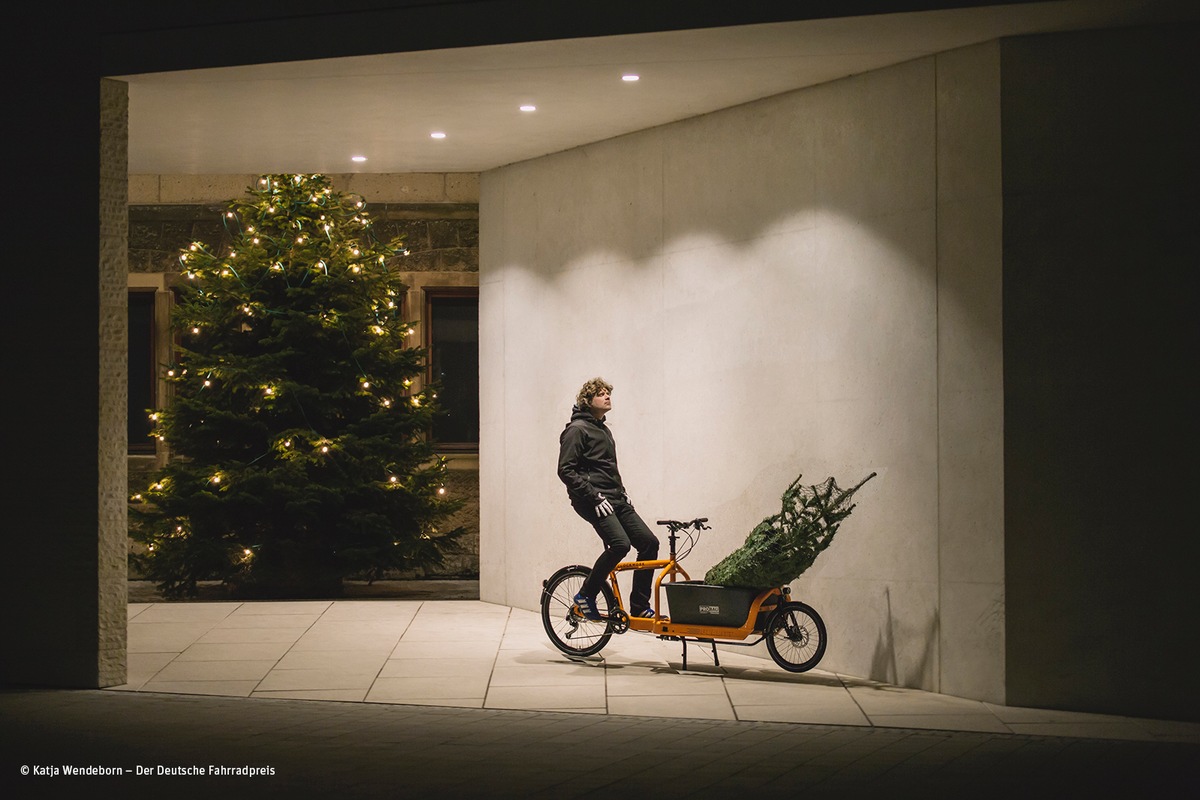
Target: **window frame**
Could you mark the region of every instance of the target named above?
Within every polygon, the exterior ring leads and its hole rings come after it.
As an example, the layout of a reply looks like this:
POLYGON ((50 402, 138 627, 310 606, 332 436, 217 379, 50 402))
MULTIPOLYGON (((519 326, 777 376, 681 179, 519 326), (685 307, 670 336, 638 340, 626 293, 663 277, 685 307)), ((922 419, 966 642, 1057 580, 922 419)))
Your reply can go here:
MULTIPOLYGON (((468 286, 458 285, 436 285, 426 284, 421 287, 422 297, 422 338, 426 356, 424 381, 427 386, 433 384, 433 305, 439 299, 475 298, 478 320, 478 309, 479 287, 475 285, 468 286)), ((437 451, 448 453, 479 453, 479 440, 462 442, 445 442, 434 440, 430 432, 432 443, 437 451)), ((478 378, 475 384, 478 390, 478 378)))
MULTIPOLYGON (((148 361, 148 408, 158 408, 160 396, 158 359, 160 328, 158 316, 158 287, 130 285, 127 289, 127 313, 131 310, 135 296, 143 302, 148 298, 149 324, 149 336, 138 346, 144 348, 143 361, 148 361)), ((132 391, 132 370, 130 369, 127 378, 129 384, 127 397, 127 456, 152 456, 157 454, 157 442, 147 435, 143 441, 135 442, 128 434, 129 429, 132 425, 135 412, 132 406, 134 395, 132 391)), ((135 343, 127 331, 127 352, 132 366, 135 343)))

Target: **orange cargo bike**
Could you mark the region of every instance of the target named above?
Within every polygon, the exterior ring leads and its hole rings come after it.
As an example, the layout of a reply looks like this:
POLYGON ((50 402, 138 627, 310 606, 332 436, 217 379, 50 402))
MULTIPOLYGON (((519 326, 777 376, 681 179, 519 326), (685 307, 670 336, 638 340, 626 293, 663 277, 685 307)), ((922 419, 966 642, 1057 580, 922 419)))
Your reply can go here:
POLYGON ((717 643, 751 647, 765 640, 768 652, 778 665, 789 672, 803 672, 814 668, 824 655, 827 642, 825 623, 811 606, 791 599, 789 586, 761 590, 707 585, 691 579, 679 563, 691 552, 702 530, 708 530, 706 517, 689 521, 659 520, 656 524, 668 527, 670 548, 668 559, 623 562, 614 567, 595 602, 601 620, 588 620, 572 600, 592 570, 584 565, 564 566, 542 583, 541 616, 546 633, 555 647, 569 657, 578 658, 594 655, 604 648, 612 637, 631 630, 652 634, 663 640, 681 641, 683 648, 683 668, 687 669, 687 642, 711 644, 714 661, 719 665, 716 648, 717 643), (619 573, 649 568, 658 571, 653 584, 653 617, 631 617, 625 609, 617 579, 619 573), (671 616, 666 615, 661 600, 665 589, 671 616), (681 537, 685 540, 682 552, 677 553, 677 542, 681 537))

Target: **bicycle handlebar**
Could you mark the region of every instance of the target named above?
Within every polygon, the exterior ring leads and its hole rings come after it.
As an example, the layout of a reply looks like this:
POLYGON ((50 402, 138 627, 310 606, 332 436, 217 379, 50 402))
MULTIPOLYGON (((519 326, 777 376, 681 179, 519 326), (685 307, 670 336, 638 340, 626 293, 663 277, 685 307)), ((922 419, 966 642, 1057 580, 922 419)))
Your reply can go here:
POLYGON ((676 520, 658 520, 655 524, 665 526, 672 530, 678 530, 691 527, 699 529, 703 528, 703 523, 707 522, 709 518, 701 517, 692 520, 688 522, 684 522, 676 520))

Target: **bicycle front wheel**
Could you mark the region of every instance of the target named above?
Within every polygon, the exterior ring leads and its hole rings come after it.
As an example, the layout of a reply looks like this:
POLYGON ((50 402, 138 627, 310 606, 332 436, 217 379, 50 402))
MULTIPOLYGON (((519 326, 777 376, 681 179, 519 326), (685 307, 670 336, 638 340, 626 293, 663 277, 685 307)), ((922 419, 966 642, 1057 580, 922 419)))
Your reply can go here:
POLYGON ((815 610, 805 604, 797 602, 788 602, 780 606, 769 618, 765 632, 767 648, 774 661, 785 670, 792 672, 802 672, 812 669, 822 658, 826 648, 827 640, 825 624, 815 610))
MULTIPOLYGON (((581 589, 591 570, 581 565, 562 568, 544 583, 541 601, 541 616, 545 631, 556 648, 569 656, 588 656, 599 652, 608 642, 612 635, 610 621, 592 621, 583 617, 575 606, 573 598, 581 589)), ((608 617, 615 604, 611 589, 605 584, 596 599, 597 609, 602 616, 608 617)))

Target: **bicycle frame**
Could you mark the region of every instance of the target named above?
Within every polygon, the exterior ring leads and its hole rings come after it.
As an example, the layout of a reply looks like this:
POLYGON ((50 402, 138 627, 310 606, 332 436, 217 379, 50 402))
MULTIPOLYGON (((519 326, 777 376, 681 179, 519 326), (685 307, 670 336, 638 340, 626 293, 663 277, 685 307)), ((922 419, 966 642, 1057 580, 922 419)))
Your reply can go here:
POLYGON ((740 627, 676 624, 661 613, 661 587, 664 579, 673 584, 681 574, 683 580, 690 580, 690 576, 673 556, 667 559, 624 562, 617 564, 609 574, 609 580, 617 607, 626 610, 617 580, 619 573, 644 569, 661 570, 654 581, 653 604, 654 618, 629 617, 629 629, 643 631, 666 637, 689 637, 701 639, 718 639, 743 640, 756 632, 760 613, 775 607, 782 596, 781 588, 767 589, 760 593, 752 603, 745 623, 740 627))
POLYGON ((609 579, 617 606, 624 610, 625 606, 618 584, 618 573, 646 569, 661 569, 653 584, 653 593, 654 601, 652 607, 656 616, 654 621, 647 618, 632 618, 630 627, 639 630, 650 630, 650 628, 633 625, 635 621, 646 623, 656 621, 661 616, 660 611, 661 585, 664 578, 669 578, 669 582, 676 582, 676 575, 682 575, 683 581, 691 578, 673 556, 667 559, 641 561, 623 562, 616 565, 609 574, 609 579))

